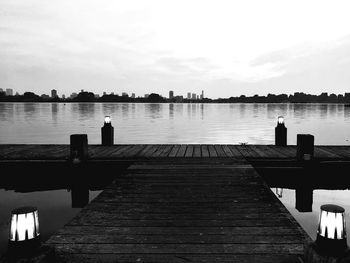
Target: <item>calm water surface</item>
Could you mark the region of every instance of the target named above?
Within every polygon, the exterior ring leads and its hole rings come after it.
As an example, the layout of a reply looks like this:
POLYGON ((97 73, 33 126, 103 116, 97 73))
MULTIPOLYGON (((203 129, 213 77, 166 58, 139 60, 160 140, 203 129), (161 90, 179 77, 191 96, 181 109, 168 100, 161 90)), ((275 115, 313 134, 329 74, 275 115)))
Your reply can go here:
POLYGON ((288 133, 288 144, 296 144, 296 133, 310 133, 315 135, 315 144, 350 145, 350 108, 343 105, 329 104, 143 104, 119 103, 0 103, 0 143, 52 143, 62 144, 69 143, 69 135, 75 133, 86 133, 90 143, 97 144, 101 142, 100 131, 105 115, 112 115, 112 123, 115 128, 115 143, 126 144, 151 143, 189 143, 228 144, 248 143, 253 144, 274 144, 274 128, 279 115, 285 116, 288 133))

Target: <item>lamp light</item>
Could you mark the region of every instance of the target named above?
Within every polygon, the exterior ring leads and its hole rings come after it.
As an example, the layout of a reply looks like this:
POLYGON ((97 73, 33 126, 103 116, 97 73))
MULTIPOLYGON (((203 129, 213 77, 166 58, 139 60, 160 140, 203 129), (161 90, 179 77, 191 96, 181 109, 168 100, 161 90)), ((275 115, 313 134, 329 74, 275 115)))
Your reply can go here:
POLYGON ((285 126, 284 121, 284 117, 282 116, 278 116, 277 126, 275 128, 275 145, 278 146, 287 146, 287 129, 285 126))
POLYGON ((278 119, 278 124, 284 124, 284 117, 283 116, 279 116, 278 119))
POLYGON ((104 120, 105 124, 110 124, 111 122, 111 117, 109 116, 105 116, 104 120))
POLYGON ((102 145, 107 146, 112 146, 114 143, 114 129, 112 125, 111 124, 111 117, 109 116, 105 116, 104 121, 104 125, 101 129, 101 135, 102 145))
POLYGON ((331 204, 327 204, 321 206, 316 242, 317 249, 322 253, 330 255, 337 255, 343 253, 347 248, 347 242, 345 220, 345 212, 344 208, 336 205, 331 204))
POLYGON ((30 253, 37 248, 40 244, 40 237, 39 226, 38 211, 36 207, 20 207, 12 211, 10 231, 9 242, 9 251, 12 252, 16 251, 22 254, 30 253))

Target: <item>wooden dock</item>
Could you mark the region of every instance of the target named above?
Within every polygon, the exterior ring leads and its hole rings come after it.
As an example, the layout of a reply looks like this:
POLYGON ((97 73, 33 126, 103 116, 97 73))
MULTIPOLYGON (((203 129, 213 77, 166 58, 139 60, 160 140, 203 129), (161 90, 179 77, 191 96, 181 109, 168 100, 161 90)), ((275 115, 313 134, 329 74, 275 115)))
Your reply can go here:
POLYGON ((130 166, 123 176, 118 178, 61 230, 46 242, 55 248, 57 258, 59 262, 280 262, 286 258, 302 256, 304 249, 304 243, 310 241, 305 233, 276 197, 270 191, 252 167, 243 158, 229 160, 205 158, 201 159, 152 161, 139 161, 130 166))
MULTIPOLYGON (((299 262, 304 252, 304 245, 311 241, 305 232, 271 191, 248 160, 291 159, 295 158, 296 146, 281 147, 262 145, 117 145, 108 147, 89 145, 90 160, 132 160, 132 165, 121 175, 56 234, 45 243, 55 249, 55 261, 63 262, 209 262, 299 262)), ((67 160, 70 146, 64 145, 0 145, 0 158, 1 162, 67 160)), ((315 157, 320 160, 339 160, 346 161, 350 159, 350 146, 316 146, 315 157)))
MULTIPOLYGON (((200 145, 196 144, 180 145, 139 145, 117 145, 111 146, 89 145, 89 155, 92 160, 99 160, 103 159, 107 160, 126 159, 165 158, 234 158, 257 159, 293 159, 296 155, 296 146, 286 146, 288 147, 269 145, 200 145)), ((0 160, 66 160, 69 156, 69 145, 6 145, 0 145, 0 160)), ((322 160, 350 160, 350 145, 348 146, 315 146, 315 158, 322 160)))

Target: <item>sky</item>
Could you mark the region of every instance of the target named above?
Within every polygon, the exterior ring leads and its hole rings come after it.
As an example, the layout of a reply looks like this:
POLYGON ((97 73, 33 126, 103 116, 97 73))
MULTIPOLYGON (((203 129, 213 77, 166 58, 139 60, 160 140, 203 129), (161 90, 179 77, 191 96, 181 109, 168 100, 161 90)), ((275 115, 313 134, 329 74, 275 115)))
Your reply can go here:
POLYGON ((246 0, 242 1, 228 0, 123 0, 0 0, 0 88, 11 88, 18 92, 33 91, 38 94, 49 94, 51 89, 57 89, 59 95, 85 90, 100 94, 113 92, 119 94, 123 92, 134 93, 138 96, 154 92, 167 97, 170 89, 177 95, 185 95, 189 92, 199 93, 204 89, 205 96, 212 98, 259 94, 259 95, 301 92, 316 94, 326 92, 339 94, 350 91, 350 0, 327 0, 246 0))

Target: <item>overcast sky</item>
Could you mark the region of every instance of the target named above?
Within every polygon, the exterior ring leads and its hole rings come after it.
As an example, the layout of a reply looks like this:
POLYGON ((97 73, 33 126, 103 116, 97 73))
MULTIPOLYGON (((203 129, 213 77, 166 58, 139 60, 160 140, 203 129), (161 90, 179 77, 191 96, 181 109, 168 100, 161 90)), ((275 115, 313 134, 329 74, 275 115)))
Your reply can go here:
POLYGON ((68 94, 83 89, 97 93, 108 92, 134 92, 138 95, 154 92, 167 96, 169 89, 184 96, 188 91, 199 93, 202 89, 209 98, 274 93, 293 93, 297 91, 318 94, 322 92, 337 93, 350 92, 350 1, 317 1, 250 0, 238 1, 228 0, 158 0, 122 0, 0 0, 0 88, 12 88, 17 92, 33 91, 39 94, 48 93, 53 88, 57 89, 59 94, 68 94))

